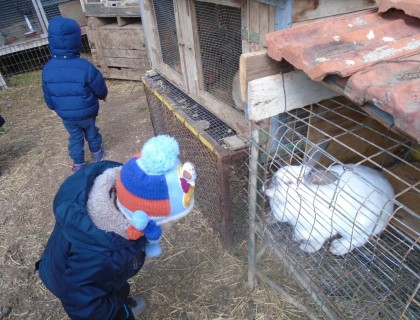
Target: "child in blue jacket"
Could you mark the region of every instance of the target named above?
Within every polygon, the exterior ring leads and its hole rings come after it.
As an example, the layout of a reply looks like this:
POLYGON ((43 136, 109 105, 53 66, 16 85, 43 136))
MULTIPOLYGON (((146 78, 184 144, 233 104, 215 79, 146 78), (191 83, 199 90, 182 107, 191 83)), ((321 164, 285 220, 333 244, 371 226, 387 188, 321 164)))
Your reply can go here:
POLYGON ((94 162, 102 160, 104 153, 102 146, 102 137, 96 125, 96 119, 99 108, 99 100, 106 100, 108 92, 105 81, 100 71, 90 62, 80 57, 81 41, 81 28, 75 20, 62 17, 56 17, 49 21, 48 32, 49 45, 52 57, 43 68, 42 75, 42 83, 45 102, 49 108, 57 113, 69 134, 69 154, 73 161, 72 170, 76 171, 85 165, 84 144, 85 138, 88 143, 94 162))
POLYGON ((188 162, 181 164, 179 158, 179 146, 176 140, 170 136, 162 135, 152 138, 144 144, 140 154, 134 156, 123 165, 119 163, 106 160, 88 165, 66 179, 55 196, 53 206, 56 223, 44 251, 37 265, 42 282, 61 302, 66 312, 72 320, 133 320, 145 307, 145 300, 138 296, 131 297, 128 280, 139 272, 143 265, 146 257, 152 258, 161 254, 160 242, 162 234, 161 226, 187 215, 193 209, 196 173, 193 165, 188 162))

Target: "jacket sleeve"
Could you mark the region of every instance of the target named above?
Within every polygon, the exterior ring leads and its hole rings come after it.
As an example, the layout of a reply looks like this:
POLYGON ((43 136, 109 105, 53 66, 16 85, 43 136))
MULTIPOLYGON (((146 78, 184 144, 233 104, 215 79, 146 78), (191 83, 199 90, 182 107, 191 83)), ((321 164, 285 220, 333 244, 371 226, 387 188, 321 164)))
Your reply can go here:
POLYGON ((88 71, 88 85, 91 90, 94 94, 97 97, 101 100, 105 99, 108 93, 108 89, 107 88, 106 83, 101 73, 93 64, 89 64, 88 71))
POLYGON ((54 110, 54 108, 51 97, 50 93, 46 84, 44 80, 43 79, 42 84, 44 99, 48 108, 52 110, 54 110))

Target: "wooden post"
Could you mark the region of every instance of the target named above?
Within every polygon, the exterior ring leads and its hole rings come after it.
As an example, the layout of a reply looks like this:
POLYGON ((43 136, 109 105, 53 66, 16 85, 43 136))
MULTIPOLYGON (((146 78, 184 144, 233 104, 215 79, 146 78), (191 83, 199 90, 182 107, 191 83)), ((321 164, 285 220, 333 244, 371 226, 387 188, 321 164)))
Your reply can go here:
POLYGON ((249 164, 250 168, 249 175, 249 183, 248 187, 249 193, 249 226, 248 249, 248 284, 250 289, 254 289, 256 285, 256 252, 257 248, 256 241, 256 224, 257 202, 257 181, 258 183, 257 174, 258 167, 259 149, 259 130, 257 129, 252 130, 250 151, 250 155, 249 164))
POLYGON ((0 71, 0 89, 7 88, 7 85, 0 71))

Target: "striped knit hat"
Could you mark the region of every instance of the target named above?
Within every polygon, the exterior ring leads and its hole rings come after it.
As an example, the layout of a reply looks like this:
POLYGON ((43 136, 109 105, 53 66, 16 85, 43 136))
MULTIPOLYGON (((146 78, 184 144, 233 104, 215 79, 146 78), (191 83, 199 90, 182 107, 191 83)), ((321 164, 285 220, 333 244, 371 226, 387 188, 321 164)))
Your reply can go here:
POLYGON ((140 153, 134 156, 124 164, 116 180, 117 203, 120 210, 128 219, 136 230, 144 230, 150 221, 154 221, 158 225, 181 218, 186 215, 192 210, 194 203, 194 192, 196 175, 194 166, 188 162, 181 164, 179 158, 179 145, 175 139, 166 135, 161 135, 152 138, 145 143, 140 153))

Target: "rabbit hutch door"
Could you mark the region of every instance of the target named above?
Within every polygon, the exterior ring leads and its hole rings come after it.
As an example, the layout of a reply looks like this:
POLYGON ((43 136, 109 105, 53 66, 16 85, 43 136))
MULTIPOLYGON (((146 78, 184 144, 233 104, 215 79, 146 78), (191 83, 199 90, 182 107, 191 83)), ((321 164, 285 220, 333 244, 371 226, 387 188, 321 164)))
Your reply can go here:
POLYGON ((241 132, 244 128, 244 116, 242 110, 235 109, 235 104, 232 97, 232 84, 239 69, 239 60, 247 41, 243 41, 241 32, 245 23, 244 14, 248 1, 230 1, 154 0, 143 0, 141 6, 143 23, 146 31, 149 56, 153 68, 160 74, 208 110, 235 130, 241 132))

